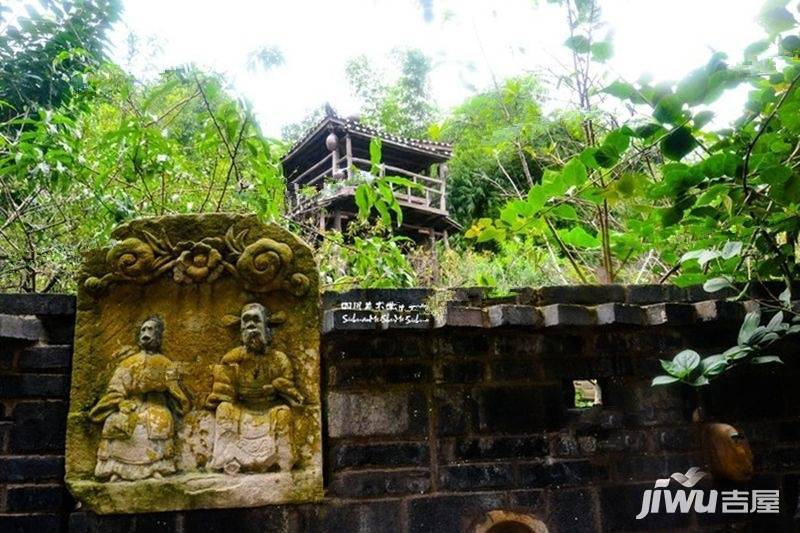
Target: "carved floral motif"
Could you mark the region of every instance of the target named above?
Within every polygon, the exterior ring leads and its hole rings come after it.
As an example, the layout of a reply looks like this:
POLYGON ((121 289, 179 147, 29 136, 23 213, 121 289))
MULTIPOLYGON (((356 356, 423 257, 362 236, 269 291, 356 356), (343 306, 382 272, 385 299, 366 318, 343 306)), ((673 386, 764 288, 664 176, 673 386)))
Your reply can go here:
POLYGON ((257 292, 284 290, 301 297, 308 290, 310 283, 308 277, 299 272, 293 272, 293 252, 289 245, 264 237, 246 244, 247 230, 234 236, 231 226, 224 238, 208 237, 197 242, 185 241, 173 246, 166 237, 160 239, 143 230, 141 238, 129 237, 115 244, 108 253, 106 259, 109 272, 101 278, 90 277, 83 282, 86 288, 95 292, 102 291, 111 283, 122 281, 132 281, 138 283, 148 283, 170 270, 176 282, 186 284, 212 282, 217 279, 225 272, 240 279, 247 289, 257 292))
POLYGON ((213 281, 218 278, 224 269, 221 250, 223 246, 222 240, 217 238, 206 238, 197 243, 183 242, 178 244, 178 250, 182 250, 173 269, 173 277, 175 281, 185 283, 199 283, 205 281, 213 281))

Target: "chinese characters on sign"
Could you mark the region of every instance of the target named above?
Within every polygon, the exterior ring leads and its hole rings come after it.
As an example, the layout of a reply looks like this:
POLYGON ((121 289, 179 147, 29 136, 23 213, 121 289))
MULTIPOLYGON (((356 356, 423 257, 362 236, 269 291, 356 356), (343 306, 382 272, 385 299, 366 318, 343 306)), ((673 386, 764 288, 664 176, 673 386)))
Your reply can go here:
POLYGON ((408 304, 392 301, 349 301, 340 303, 340 310, 350 312, 342 313, 341 318, 343 324, 380 324, 388 326, 396 325, 403 326, 429 324, 432 317, 425 304, 408 304))

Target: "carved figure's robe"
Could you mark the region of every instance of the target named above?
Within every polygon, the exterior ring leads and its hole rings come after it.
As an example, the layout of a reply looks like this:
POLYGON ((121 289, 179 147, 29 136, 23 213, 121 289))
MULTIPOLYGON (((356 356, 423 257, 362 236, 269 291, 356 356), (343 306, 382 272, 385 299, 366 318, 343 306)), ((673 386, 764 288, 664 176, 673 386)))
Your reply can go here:
POLYGON ((166 475, 176 472, 173 457, 174 413, 183 414, 188 408, 190 402, 178 384, 176 366, 162 354, 148 354, 142 351, 124 359, 115 370, 109 382, 106 392, 88 414, 94 422, 103 422, 101 441, 98 449, 95 476, 105 479, 115 474, 126 480, 145 479, 155 474, 166 475))
POLYGON ((237 347, 224 356, 220 365, 215 365, 213 388, 206 405, 215 409, 215 440, 210 468, 234 473, 240 470, 265 471, 276 466, 283 471, 290 470, 295 461, 292 439, 292 417, 289 405, 302 403, 302 398, 295 387, 291 362, 283 352, 269 349, 264 355, 253 355, 243 347, 237 347))

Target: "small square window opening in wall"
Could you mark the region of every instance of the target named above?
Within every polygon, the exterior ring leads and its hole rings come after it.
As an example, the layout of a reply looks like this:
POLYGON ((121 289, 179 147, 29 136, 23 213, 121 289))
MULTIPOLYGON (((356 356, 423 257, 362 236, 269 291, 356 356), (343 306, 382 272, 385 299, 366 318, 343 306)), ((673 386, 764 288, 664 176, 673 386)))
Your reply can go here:
POLYGON ((593 379, 587 380, 573 380, 572 383, 574 403, 573 407, 578 408, 587 408, 598 405, 602 405, 602 397, 601 388, 598 380, 593 379))

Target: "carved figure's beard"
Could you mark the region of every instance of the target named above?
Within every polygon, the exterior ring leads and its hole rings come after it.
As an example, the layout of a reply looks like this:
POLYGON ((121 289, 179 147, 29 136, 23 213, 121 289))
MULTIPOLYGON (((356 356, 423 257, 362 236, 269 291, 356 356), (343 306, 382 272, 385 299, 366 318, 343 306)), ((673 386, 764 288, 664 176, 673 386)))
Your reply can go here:
POLYGON ((257 329, 250 329, 243 332, 243 339, 245 347, 251 352, 260 353, 265 350, 267 342, 264 333, 257 329))
POLYGON ((160 347, 158 338, 154 336, 154 337, 147 336, 143 336, 139 338, 139 345, 142 350, 153 353, 158 352, 160 347))

